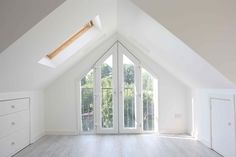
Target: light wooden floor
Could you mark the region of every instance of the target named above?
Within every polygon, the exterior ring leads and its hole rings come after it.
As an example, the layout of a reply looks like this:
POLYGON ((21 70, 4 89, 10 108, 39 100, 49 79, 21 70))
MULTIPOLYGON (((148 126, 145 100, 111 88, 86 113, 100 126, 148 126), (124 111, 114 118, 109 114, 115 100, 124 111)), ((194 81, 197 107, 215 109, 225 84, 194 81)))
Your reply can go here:
POLYGON ((176 138, 170 137, 166 137, 155 135, 105 135, 101 136, 97 135, 85 135, 81 136, 45 136, 35 143, 29 146, 14 156, 15 157, 221 157, 219 155, 205 146, 198 142, 191 139, 185 139, 181 137, 176 138))

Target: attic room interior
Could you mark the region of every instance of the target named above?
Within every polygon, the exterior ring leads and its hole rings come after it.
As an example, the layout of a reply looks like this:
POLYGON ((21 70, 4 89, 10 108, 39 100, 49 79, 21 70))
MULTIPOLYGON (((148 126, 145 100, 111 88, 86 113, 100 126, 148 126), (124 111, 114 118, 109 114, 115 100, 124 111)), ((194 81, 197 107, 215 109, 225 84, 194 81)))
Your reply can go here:
POLYGON ((223 1, 203 0, 195 1, 181 0, 177 1, 163 0, 56 0, 25 0, 17 1, 1 0, 0 5, 0 131, 0 157, 104 157, 108 156, 121 157, 128 157, 132 156, 141 157, 236 157, 236 104, 235 100, 236 92, 236 43, 236 1, 223 1))

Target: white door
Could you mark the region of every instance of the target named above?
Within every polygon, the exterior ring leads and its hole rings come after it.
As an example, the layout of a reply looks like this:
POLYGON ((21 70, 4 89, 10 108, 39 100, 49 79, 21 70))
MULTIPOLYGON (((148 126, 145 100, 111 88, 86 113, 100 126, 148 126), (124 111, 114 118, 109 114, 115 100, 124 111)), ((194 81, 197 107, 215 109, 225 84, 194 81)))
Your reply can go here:
POLYGON ((211 131, 212 137, 211 141, 212 147, 215 151, 226 157, 235 157, 235 130, 234 111, 235 113, 233 98, 231 97, 219 97, 221 98, 215 97, 217 98, 211 98, 211 131))
POLYGON ((95 126, 96 130, 96 133, 105 133, 103 134, 112 133, 118 133, 118 109, 117 82, 117 45, 115 45, 96 63, 95 70, 95 85, 95 90, 96 114, 97 112, 96 118, 96 122, 95 126))
POLYGON ((129 53, 127 49, 120 44, 118 44, 118 62, 119 78, 118 76, 119 82, 119 132, 122 133, 140 133, 142 128, 141 117, 142 116, 141 109, 141 70, 139 62, 133 55, 129 53))

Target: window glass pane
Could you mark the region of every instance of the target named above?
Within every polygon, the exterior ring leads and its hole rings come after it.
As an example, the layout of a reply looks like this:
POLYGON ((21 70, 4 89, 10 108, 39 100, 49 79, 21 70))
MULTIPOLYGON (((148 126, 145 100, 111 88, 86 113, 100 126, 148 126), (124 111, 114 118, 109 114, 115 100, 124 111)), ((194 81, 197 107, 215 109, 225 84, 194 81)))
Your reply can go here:
POLYGON ((134 63, 128 58, 124 55, 123 56, 123 63, 124 81, 124 102, 124 127, 129 128, 134 128, 135 126, 135 84, 134 86, 135 82, 134 78, 135 73, 134 68, 134 63))
POLYGON ((112 54, 110 57, 105 60, 105 61, 101 66, 101 83, 102 101, 101 107, 102 117, 102 127, 105 128, 112 128, 113 126, 113 115, 112 90, 112 54))
POLYGON ((154 79, 150 73, 149 73, 144 69, 142 69, 142 80, 143 104, 143 130, 145 131, 149 131, 154 130, 154 79))
POLYGON ((81 79, 81 106, 82 124, 82 131, 92 131, 94 128, 94 112, 93 95, 93 88, 94 72, 92 69, 86 76, 81 79))

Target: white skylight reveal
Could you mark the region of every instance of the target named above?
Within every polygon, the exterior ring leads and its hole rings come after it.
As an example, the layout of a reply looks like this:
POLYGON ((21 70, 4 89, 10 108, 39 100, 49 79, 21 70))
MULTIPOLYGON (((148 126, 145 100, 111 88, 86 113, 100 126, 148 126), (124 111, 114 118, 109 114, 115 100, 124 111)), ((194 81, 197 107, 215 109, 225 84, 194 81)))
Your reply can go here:
POLYGON ((92 20, 91 20, 84 25, 80 30, 59 46, 56 49, 49 53, 38 62, 39 63, 46 66, 53 68, 55 68, 59 65, 64 62, 77 52, 83 47, 96 37, 100 35, 101 35, 101 24, 99 16, 97 16, 92 20))

